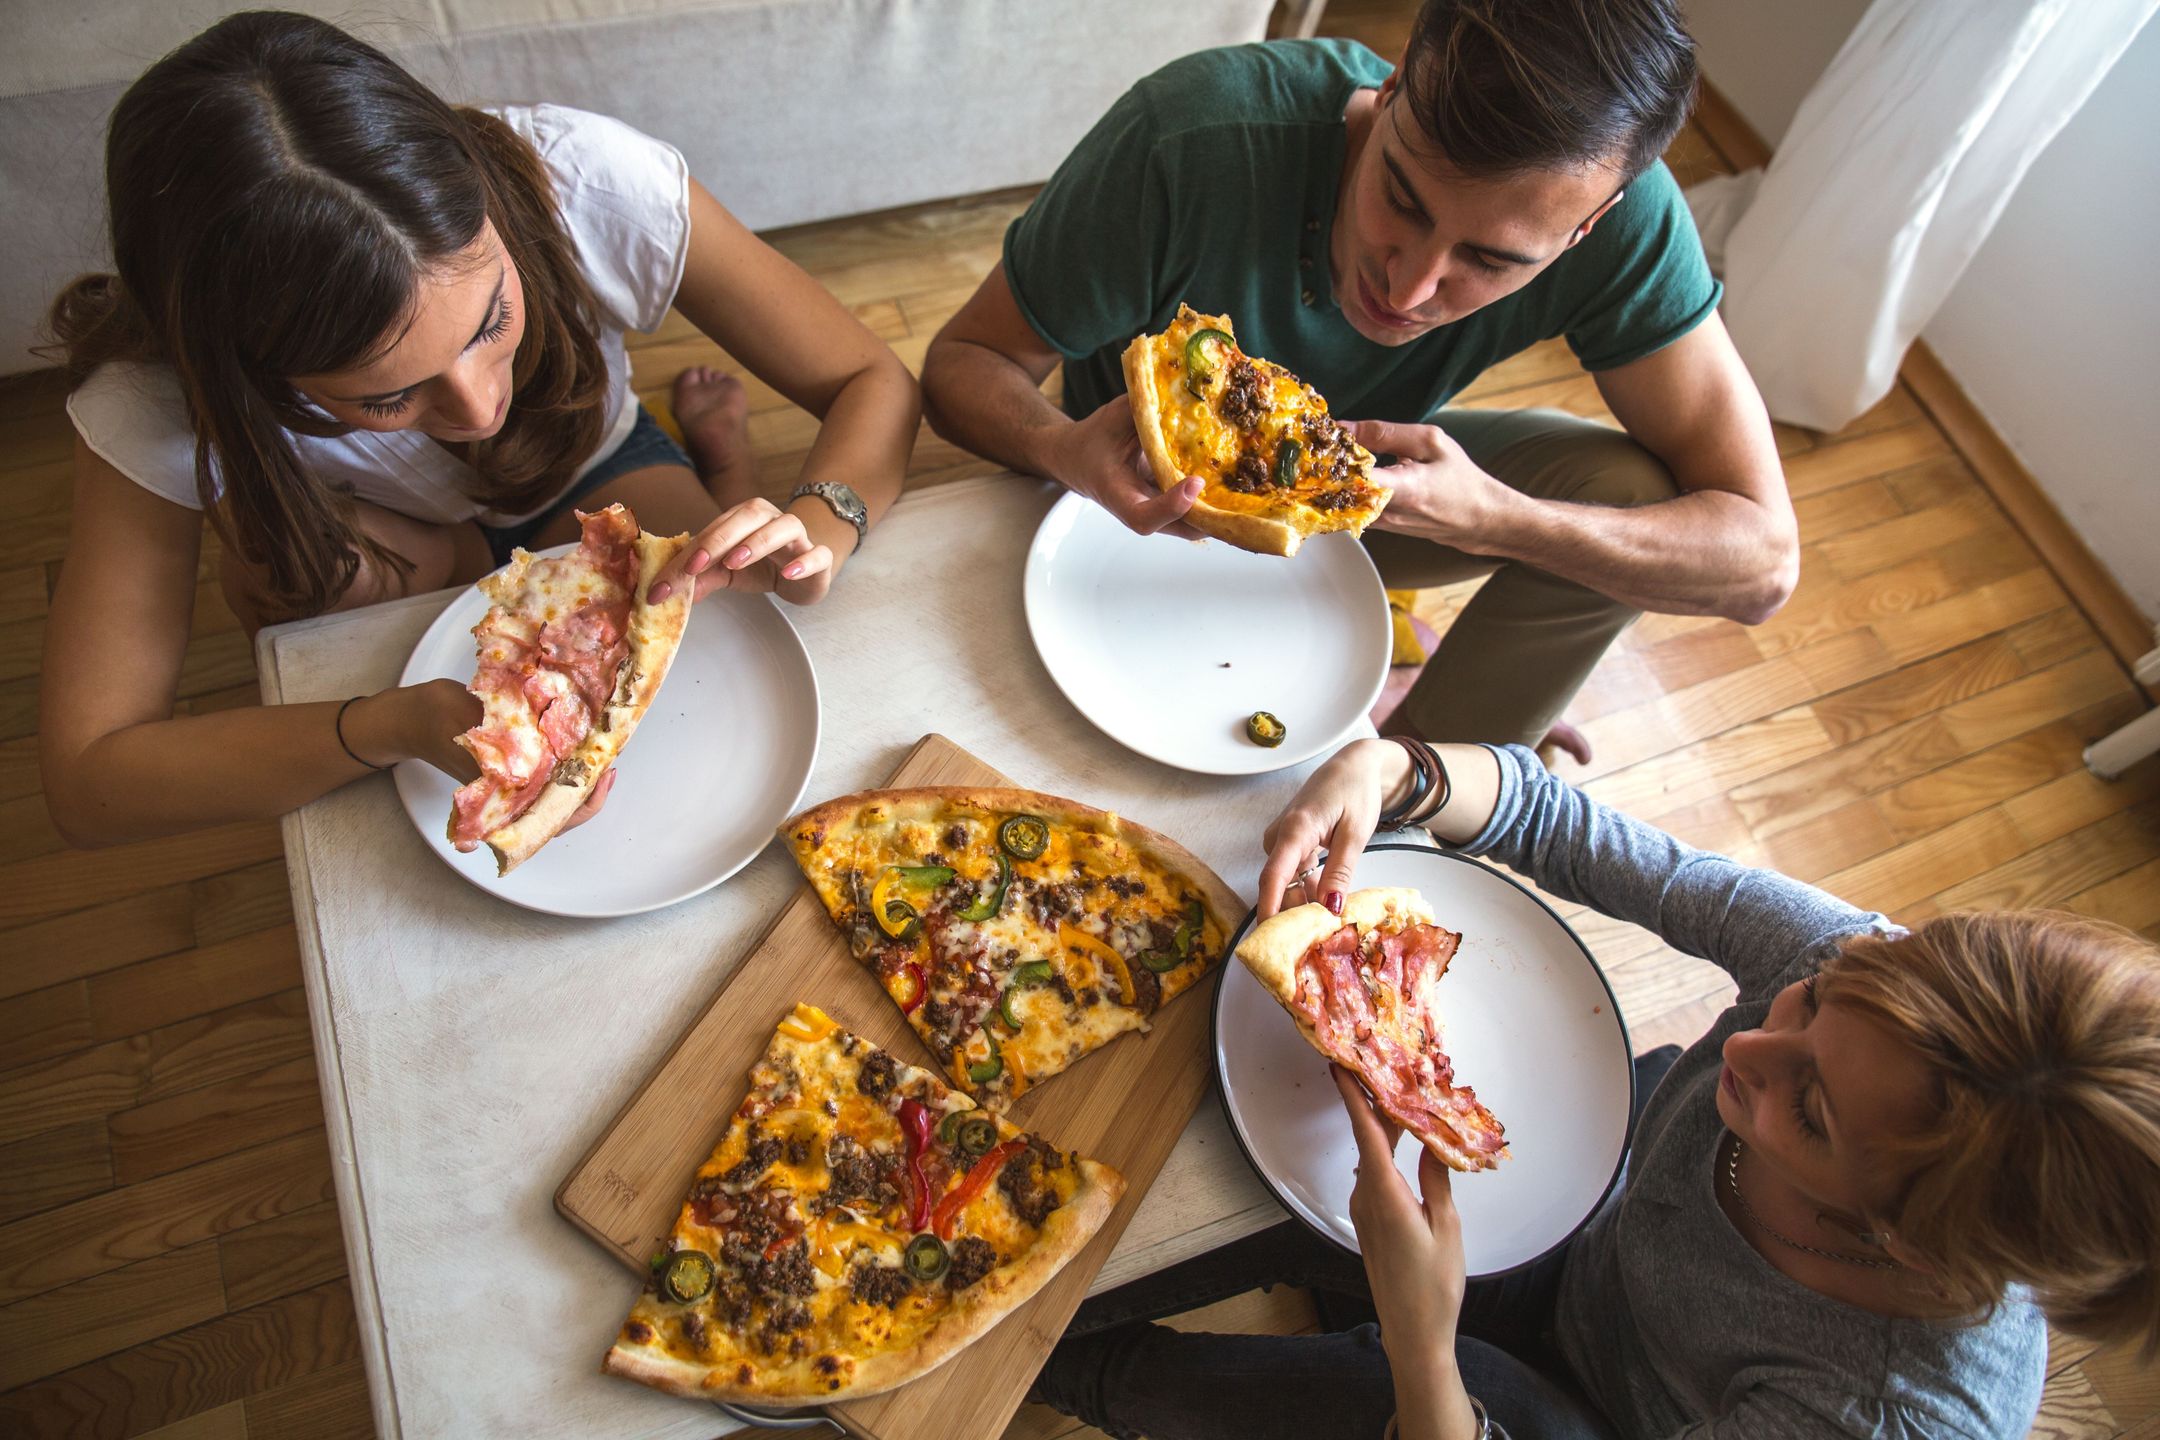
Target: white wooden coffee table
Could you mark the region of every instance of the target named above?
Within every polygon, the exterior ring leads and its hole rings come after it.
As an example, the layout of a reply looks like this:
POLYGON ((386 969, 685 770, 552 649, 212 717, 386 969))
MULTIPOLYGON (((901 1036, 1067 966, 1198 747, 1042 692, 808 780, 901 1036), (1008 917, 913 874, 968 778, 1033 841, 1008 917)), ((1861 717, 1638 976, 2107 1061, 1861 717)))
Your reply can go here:
MULTIPOLYGON (((713 1410, 601 1376, 597 1367, 635 1291, 623 1268, 552 1210, 553 1190, 720 984, 800 881, 777 844, 723 886, 669 909, 616 920, 565 920, 516 908, 463 881, 426 850, 384 774, 351 785, 286 818, 284 834, 356 1308, 377 1426, 383 1437, 707 1437, 730 1427, 713 1410)), ((1029 644, 1020 600, 1023 559, 1035 528, 1058 491, 1003 476, 954 484, 903 498, 823 605, 789 612, 815 663, 824 703, 823 740, 805 802, 877 784, 921 734, 938 730, 1018 782, 1115 810, 1179 838, 1250 900, 1262 831, 1310 767, 1240 780, 1192 775, 1152 763, 1110 741, 1062 699, 1029 644), (890 644, 906 635, 910 681, 895 684, 890 644)), ((1285 1214, 1250 1173, 1212 1096, 1203 1103, 1095 1284, 1106 1289, 1274 1223, 1285 1214)), ((257 651, 266 703, 339 699, 394 683, 416 641, 453 591, 264 630, 257 651)))

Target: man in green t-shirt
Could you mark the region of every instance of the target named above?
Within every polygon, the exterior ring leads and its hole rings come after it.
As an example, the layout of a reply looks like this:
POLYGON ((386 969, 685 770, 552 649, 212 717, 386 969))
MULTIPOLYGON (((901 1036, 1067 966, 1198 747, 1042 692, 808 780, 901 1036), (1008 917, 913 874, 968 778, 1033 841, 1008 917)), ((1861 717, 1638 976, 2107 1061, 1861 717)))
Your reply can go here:
POLYGON ((1145 473, 1118 362, 1132 335, 1163 329, 1181 302, 1232 318, 1244 350, 1284 364, 1318 389, 1368 448, 1396 461, 1383 475, 1396 494, 1367 542, 1389 585, 1423 586, 1490 572, 1389 725, 1439 741, 1568 741, 1560 713, 1615 636, 1643 610, 1763 621, 1787 599, 1798 573, 1797 531, 1766 412, 1715 311, 1720 295, 1675 182, 1658 158, 1684 120, 1697 83, 1693 51, 1670 0, 1427 0, 1398 67, 1344 40, 1274 42, 1196 53, 1144 78, 1105 115, 1006 234, 1002 261, 930 346, 922 376, 928 416, 940 434, 981 454, 1091 496, 1135 531, 1181 533, 1200 481, 1162 491, 1145 473), (1565 337, 1626 433, 1556 412, 1441 408, 1488 367, 1556 335, 1565 337), (1062 411, 1038 387, 1063 362, 1062 411))

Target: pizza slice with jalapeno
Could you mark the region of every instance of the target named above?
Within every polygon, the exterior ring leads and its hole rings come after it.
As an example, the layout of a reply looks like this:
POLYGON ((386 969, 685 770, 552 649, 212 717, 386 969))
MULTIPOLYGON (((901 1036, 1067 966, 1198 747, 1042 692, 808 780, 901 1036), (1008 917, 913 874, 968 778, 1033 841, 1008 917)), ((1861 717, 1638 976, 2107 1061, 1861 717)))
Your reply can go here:
POLYGON ((1320 394, 1280 365, 1246 355, 1237 345, 1227 316, 1202 316, 1183 304, 1165 333, 1135 337, 1124 353, 1123 364, 1138 437, 1160 488, 1167 491, 1197 475, 1205 487, 1187 518, 1192 525, 1239 547, 1265 554, 1293 555, 1308 535, 1336 531, 1358 534, 1378 516, 1394 492, 1372 479, 1374 458, 1331 416, 1320 394))
POLYGON ((1404 888, 1370 888, 1350 893, 1340 917, 1313 903, 1286 909, 1255 926, 1238 946, 1236 955, 1289 1012, 1308 1041, 1323 1055, 1356 1074, 1381 1110, 1420 1139, 1437 1158, 1458 1172, 1491 1169, 1509 1155, 1502 1124, 1468 1086, 1459 1084, 1444 1044, 1436 991, 1463 938, 1436 925, 1433 911, 1417 891, 1404 888))
POLYGON ((799 1005, 780 1025, 725 1136, 702 1167, 646 1285, 603 1362, 603 1369, 690 1398, 787 1404, 862 1397, 893 1389, 937 1367, 1033 1295, 1098 1232, 1125 1188, 1119 1172, 1016 1129, 922 1070, 899 1062, 810 1005, 799 1005))
POLYGON ((957 1085, 998 1108, 1127 1031, 1148 1029, 1148 1017, 1222 960, 1241 901, 1211 870, 1173 841, 1112 814, 1052 796, 1016 789, 938 787, 864 792, 829 801, 794 818, 781 830, 799 865, 858 959, 871 970, 957 1085))

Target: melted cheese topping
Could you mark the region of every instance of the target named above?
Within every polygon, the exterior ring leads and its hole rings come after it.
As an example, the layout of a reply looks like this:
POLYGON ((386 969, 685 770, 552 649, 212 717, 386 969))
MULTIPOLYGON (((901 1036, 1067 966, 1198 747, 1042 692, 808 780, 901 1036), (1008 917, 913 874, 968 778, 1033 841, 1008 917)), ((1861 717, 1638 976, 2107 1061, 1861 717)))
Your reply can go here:
POLYGON ((1185 473, 1203 478, 1206 502, 1217 509, 1280 517, 1296 512, 1302 530, 1328 530, 1364 523, 1364 508, 1380 499, 1381 491, 1366 477, 1331 476, 1305 455, 1296 466, 1294 485, 1284 490, 1270 485, 1258 494, 1230 487, 1241 452, 1259 456, 1271 483, 1282 443, 1303 438, 1309 423, 1333 424, 1324 398, 1278 364, 1214 347, 1217 368, 1199 381, 1196 397, 1185 359, 1188 340, 1200 329, 1230 330, 1227 318, 1202 316, 1183 307, 1164 334, 1150 338, 1154 377, 1165 442, 1185 473), (1242 432, 1224 420, 1220 407, 1234 360, 1248 362, 1258 375, 1262 412, 1251 429, 1242 432), (1348 488, 1360 498, 1349 511, 1315 508, 1309 503, 1321 493, 1348 488))
MULTIPOLYGON (((837 1138, 846 1137, 866 1156, 904 1159, 908 1148, 898 1113, 903 1098, 922 1103, 934 1119, 974 1108, 966 1097, 948 1091, 930 1073, 895 1061, 892 1088, 873 1096, 859 1083, 875 1048, 807 1005, 782 1022, 765 1058, 751 1071, 752 1088, 711 1157, 702 1165, 670 1237, 670 1250, 695 1249, 716 1260, 718 1276, 710 1293, 681 1304, 651 1289, 639 1299, 621 1333, 622 1342, 710 1368, 711 1383, 758 1388, 775 1396, 820 1396, 844 1387, 862 1356, 919 1342, 950 1310, 954 1293, 944 1281, 909 1282, 891 1305, 855 1294, 857 1270, 901 1268, 913 1195, 884 1206, 859 1196, 840 1206, 820 1203, 835 1178, 827 1162, 837 1138), (798 1240, 807 1242, 808 1294, 768 1294, 753 1279, 758 1261, 785 1259, 798 1240), (762 1165, 745 1163, 757 1145, 779 1146, 779 1156, 762 1165)), ((990 1244, 1001 1267, 1025 1253, 1042 1232, 1018 1215, 993 1175, 956 1215, 952 1244, 973 1236, 990 1244)), ((933 1139, 922 1162, 934 1202, 966 1183, 972 1162, 933 1139)), ((1064 1204, 1076 1190, 1080 1174, 1072 1156, 1059 1169, 1040 1171, 1040 1189, 1064 1204)), ((1001 1142, 1022 1140, 1022 1133, 994 1116, 1001 1142)))
POLYGON ((956 912, 995 890, 998 876, 997 829, 1009 815, 956 806, 901 811, 873 801, 847 829, 794 840, 798 858, 836 920, 869 916, 868 893, 892 866, 946 865, 955 870, 955 882, 932 893, 908 896, 924 917, 923 934, 908 950, 885 942, 869 959, 898 1004, 908 1005, 918 980, 904 966, 916 966, 927 992, 908 1018, 936 1052, 940 1019, 951 1024, 950 1079, 991 1106, 1000 1106, 1127 1031, 1148 1029, 1149 1006, 1126 1003, 1120 980, 1106 973, 1098 952, 1064 943, 1059 930, 1068 928, 1114 951, 1141 986, 1167 998, 1191 983, 1225 952, 1222 920, 1209 913, 1188 960, 1161 973, 1149 970, 1141 956, 1168 948, 1194 890, 1115 835, 1053 821, 1044 854, 1033 860, 1010 860, 1011 880, 1004 905, 990 920, 962 920, 956 912), (1056 981, 1012 989, 1015 969, 1034 960, 1048 962, 1056 981), (997 1003, 1010 989, 1017 1030, 1005 1023, 997 1003), (969 1067, 987 1067, 994 1058, 999 1072, 989 1081, 972 1081, 969 1067))

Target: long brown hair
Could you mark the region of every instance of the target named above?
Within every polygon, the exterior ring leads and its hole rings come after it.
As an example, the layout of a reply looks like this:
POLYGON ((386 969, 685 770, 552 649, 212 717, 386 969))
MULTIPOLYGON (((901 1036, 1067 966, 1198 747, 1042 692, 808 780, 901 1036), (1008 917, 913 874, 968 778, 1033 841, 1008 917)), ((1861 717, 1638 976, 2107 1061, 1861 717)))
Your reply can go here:
POLYGON ((303 466, 290 437, 348 432, 307 403, 286 377, 333 372, 371 359, 409 320, 430 269, 454 262, 490 220, 522 277, 528 326, 513 363, 513 396, 501 431, 472 450, 471 499, 511 512, 534 507, 563 487, 600 442, 608 374, 597 340, 597 308, 538 155, 509 126, 477 110, 451 107, 379 51, 325 22, 288 12, 248 12, 221 21, 156 63, 123 94, 110 119, 106 153, 108 216, 117 273, 79 276, 54 301, 47 324, 72 385, 109 360, 164 363, 176 372, 195 434, 196 491, 227 546, 268 573, 267 609, 285 616, 324 610, 351 582, 364 556, 408 574, 411 566, 358 532, 350 502, 303 466))
POLYGON ((2028 1286, 2052 1323, 2067 1331, 2106 1342, 2160 1343, 2160 948, 2117 926, 2065 912, 2016 911, 1943 915, 1904 937, 1853 937, 1821 971, 1820 999, 1856 1006, 1909 1045, 1933 1073, 1938 1110, 1934 1125, 1887 1156, 1910 1176, 1895 1213, 1881 1217, 1926 1264, 1937 1290, 1964 1313, 1986 1314, 2012 1283, 2028 1286))

